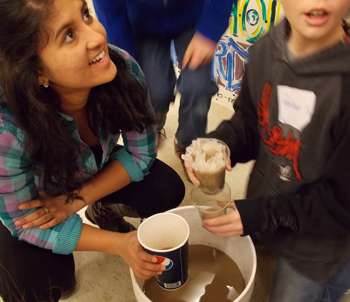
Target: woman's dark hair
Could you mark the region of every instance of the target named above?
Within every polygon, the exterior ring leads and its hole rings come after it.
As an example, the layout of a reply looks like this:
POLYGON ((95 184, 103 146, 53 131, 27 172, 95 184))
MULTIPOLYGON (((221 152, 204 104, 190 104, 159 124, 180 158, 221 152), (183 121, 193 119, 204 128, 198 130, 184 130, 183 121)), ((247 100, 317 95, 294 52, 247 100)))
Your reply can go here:
MULTIPOLYGON (((52 16, 54 0, 0 0, 0 84, 3 88, 5 101, 1 103, 1 107, 8 107, 15 118, 18 125, 25 133, 24 148, 27 155, 33 163, 39 167, 38 172, 42 182, 43 190, 50 196, 67 195, 67 200, 81 197, 72 192, 81 187, 81 183, 77 180, 76 175, 80 172, 76 162, 79 151, 79 146, 70 133, 63 118, 59 113, 60 99, 59 95, 50 87, 46 89, 38 84, 38 71, 43 70, 44 66, 38 54, 41 46, 48 40, 48 33, 43 25, 52 16)), ((147 88, 134 78, 129 70, 123 57, 113 50, 109 49, 111 59, 117 67, 117 75, 111 82, 92 88, 87 103, 87 108, 91 119, 89 123, 96 134, 99 125, 105 135, 116 134, 122 130, 142 132, 146 126, 154 123, 153 117, 146 107, 145 102, 147 95, 147 88)))

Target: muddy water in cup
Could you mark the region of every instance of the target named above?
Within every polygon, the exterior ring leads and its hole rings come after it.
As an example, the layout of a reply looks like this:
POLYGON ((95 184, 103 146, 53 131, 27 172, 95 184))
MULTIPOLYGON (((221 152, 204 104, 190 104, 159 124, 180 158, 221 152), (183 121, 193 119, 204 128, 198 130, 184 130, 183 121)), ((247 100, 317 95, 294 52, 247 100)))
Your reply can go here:
POLYGON ((236 299, 243 291, 245 287, 243 276, 236 263, 227 255, 223 252, 215 248, 204 245, 189 245, 189 277, 187 283, 179 289, 174 291, 169 291, 162 289, 154 278, 145 281, 143 289, 147 297, 153 302, 212 302, 216 301, 225 302, 230 302, 236 299))
MULTIPOLYGON (((201 181, 201 185, 203 189, 204 190, 208 192, 214 192, 221 189, 223 187, 225 180, 225 165, 214 168, 210 171, 202 171, 199 169, 194 169, 194 172, 197 178, 201 181)), ((212 158, 216 156, 214 155, 218 152, 214 149, 206 151, 205 159, 207 162, 212 158)))
POLYGON ((216 170, 209 172, 203 172, 198 170, 194 170, 194 172, 197 178, 201 181, 201 185, 203 189, 204 190, 210 193, 210 192, 214 192, 219 190, 223 187, 225 180, 225 167, 223 168, 217 168, 216 170))

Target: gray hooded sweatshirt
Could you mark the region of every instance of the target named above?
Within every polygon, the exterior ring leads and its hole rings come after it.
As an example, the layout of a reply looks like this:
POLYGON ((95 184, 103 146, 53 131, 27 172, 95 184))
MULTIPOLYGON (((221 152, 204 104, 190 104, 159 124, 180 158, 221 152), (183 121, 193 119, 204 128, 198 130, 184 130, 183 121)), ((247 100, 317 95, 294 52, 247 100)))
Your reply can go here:
POLYGON ((235 113, 231 120, 222 122, 216 130, 208 135, 222 140, 230 147, 232 165, 254 159, 256 160, 249 182, 246 199, 235 201, 242 220, 245 235, 255 234, 265 245, 279 256, 287 258, 294 267, 304 274, 317 281, 324 280, 331 276, 340 265, 350 258, 350 44, 340 41, 337 45, 301 59, 292 56, 287 46, 287 40, 290 30, 289 22, 285 19, 269 33, 256 42, 250 55, 240 94, 234 105, 235 113))

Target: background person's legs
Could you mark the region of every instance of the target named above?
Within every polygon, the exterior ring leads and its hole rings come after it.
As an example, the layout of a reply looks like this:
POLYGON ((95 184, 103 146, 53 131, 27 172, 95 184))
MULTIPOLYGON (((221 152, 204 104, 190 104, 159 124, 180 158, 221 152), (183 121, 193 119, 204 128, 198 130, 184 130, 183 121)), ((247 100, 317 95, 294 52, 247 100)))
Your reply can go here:
POLYGON ((136 59, 140 65, 144 73, 150 91, 152 104, 154 108, 156 119, 158 133, 163 128, 166 120, 166 116, 171 102, 174 102, 175 98, 174 92, 176 80, 176 77, 171 59, 170 46, 171 39, 153 39, 141 37, 136 38, 136 59))
POLYGON ((55 254, 50 250, 46 250, 27 243, 23 241, 19 241, 17 237, 12 237, 7 227, 6 229, 0 221, 0 240, 1 244, 0 253, 0 295, 5 302, 22 301, 28 302, 47 301, 53 302, 59 300, 65 292, 71 289, 75 286, 75 267, 73 255, 61 255, 55 254))
MULTIPOLYGON (((208 112, 210 108, 211 100, 213 95, 218 92, 218 85, 211 79, 212 63, 200 67, 195 70, 190 70, 188 67, 182 70, 177 83, 177 88, 181 95, 179 114, 179 125, 176 134, 176 136, 178 147, 185 149, 195 139, 199 137, 203 137, 206 131, 208 112)), ((185 31, 180 35, 174 39, 175 48, 178 60, 181 66, 185 52, 194 34, 194 28, 185 31)))

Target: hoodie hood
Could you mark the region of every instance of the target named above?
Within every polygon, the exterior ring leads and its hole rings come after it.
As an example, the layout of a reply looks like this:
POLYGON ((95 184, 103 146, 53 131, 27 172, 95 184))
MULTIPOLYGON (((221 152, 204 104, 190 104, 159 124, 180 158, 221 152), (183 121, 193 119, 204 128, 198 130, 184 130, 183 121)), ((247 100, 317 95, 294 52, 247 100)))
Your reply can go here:
MULTIPOLYGON (((271 38, 277 50, 275 54, 278 60, 282 60, 286 62, 295 73, 305 75, 342 73, 340 74, 350 74, 350 43, 342 43, 341 41, 337 44, 330 48, 325 49, 313 55, 303 58, 298 58, 289 63, 288 54, 289 50, 287 44, 288 34, 290 30, 290 25, 287 19, 285 17, 270 33, 269 37, 271 38)), ((350 37, 349 33, 345 33, 350 37)))

